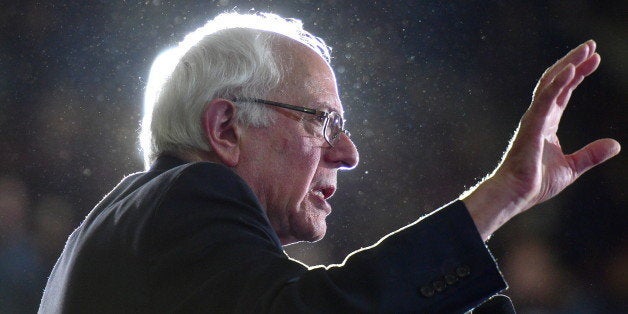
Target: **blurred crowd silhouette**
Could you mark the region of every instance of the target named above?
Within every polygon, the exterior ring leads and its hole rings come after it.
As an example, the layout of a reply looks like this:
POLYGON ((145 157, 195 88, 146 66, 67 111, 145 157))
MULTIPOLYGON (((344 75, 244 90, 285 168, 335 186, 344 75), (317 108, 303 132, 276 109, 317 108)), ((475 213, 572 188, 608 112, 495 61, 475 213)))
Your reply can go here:
MULTIPOLYGON (((136 137, 142 112, 142 96, 150 63, 163 50, 219 12, 234 9, 246 13, 250 8, 302 19, 306 28, 325 39, 333 48, 334 64, 351 132, 361 154, 361 164, 353 171, 341 174, 326 239, 314 244, 297 244, 286 248, 288 254, 311 265, 342 262, 347 253, 366 245, 453 199, 495 167, 530 99, 532 87, 544 69, 573 47, 592 37, 597 41, 602 60, 601 68, 576 91, 559 131, 565 151, 573 151, 597 137, 613 137, 626 146, 625 90, 628 82, 625 15, 628 5, 591 1, 511 2, 507 4, 472 1, 457 4, 434 1, 395 1, 388 4, 344 1, 198 1, 180 2, 157 0, 121 3, 68 1, 44 4, 33 1, 0 4, 0 280, 0 313, 35 313, 48 276, 68 236, 88 212, 124 175, 143 170, 136 137)), ((512 221, 489 241, 510 286, 506 293, 511 296, 519 313, 628 313, 628 251, 625 152, 618 157, 586 175, 557 198, 512 221)))
POLYGON ((72 216, 72 206, 68 201, 57 195, 43 195, 35 204, 26 183, 18 177, 5 176, 0 178, 0 209, 2 216, 0 223, 1 236, 0 241, 0 300, 2 305, 0 309, 4 312, 21 312, 32 311, 38 303, 42 289, 45 284, 46 278, 45 274, 50 271, 68 235, 74 226, 72 216))

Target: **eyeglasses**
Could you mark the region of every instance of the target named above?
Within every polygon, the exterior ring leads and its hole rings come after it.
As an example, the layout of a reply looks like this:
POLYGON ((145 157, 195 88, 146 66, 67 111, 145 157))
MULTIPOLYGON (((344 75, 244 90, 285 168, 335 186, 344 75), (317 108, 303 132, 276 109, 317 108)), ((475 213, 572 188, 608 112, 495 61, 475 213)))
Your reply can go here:
POLYGON ((341 133, 343 133, 350 138, 350 134, 348 130, 344 129, 344 123, 345 121, 340 114, 334 111, 330 112, 304 107, 297 106, 273 101, 254 98, 236 98, 232 101, 239 102, 245 102, 256 103, 274 106, 292 110, 314 115, 323 121, 323 134, 327 143, 332 147, 337 143, 341 133))

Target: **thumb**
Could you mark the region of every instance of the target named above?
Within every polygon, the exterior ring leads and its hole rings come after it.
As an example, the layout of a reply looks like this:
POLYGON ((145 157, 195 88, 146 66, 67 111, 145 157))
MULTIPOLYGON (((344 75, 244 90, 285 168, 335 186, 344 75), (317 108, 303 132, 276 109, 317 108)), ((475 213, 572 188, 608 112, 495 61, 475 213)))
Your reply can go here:
POLYGON ((570 162, 573 172, 577 177, 579 176, 593 167, 602 163, 618 154, 621 150, 621 146, 616 140, 608 138, 603 139, 599 139, 585 146, 572 154, 566 156, 570 162))

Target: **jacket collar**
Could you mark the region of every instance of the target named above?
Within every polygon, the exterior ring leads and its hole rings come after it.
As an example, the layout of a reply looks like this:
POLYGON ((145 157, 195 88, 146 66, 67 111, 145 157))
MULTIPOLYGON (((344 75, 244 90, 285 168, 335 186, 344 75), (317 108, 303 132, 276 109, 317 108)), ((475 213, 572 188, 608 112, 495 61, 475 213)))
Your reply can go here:
POLYGON ((162 155, 155 160, 151 166, 149 171, 156 171, 163 172, 176 167, 184 164, 189 163, 177 157, 176 157, 169 155, 162 155))

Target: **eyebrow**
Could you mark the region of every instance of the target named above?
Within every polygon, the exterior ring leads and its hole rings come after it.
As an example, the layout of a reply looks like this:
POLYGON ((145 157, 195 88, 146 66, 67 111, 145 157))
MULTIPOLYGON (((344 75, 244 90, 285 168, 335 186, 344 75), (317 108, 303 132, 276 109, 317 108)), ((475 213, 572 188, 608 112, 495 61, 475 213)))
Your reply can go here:
POLYGON ((311 102, 311 105, 320 107, 322 108, 317 110, 324 110, 329 113, 334 112, 335 112, 341 115, 341 116, 344 120, 344 112, 336 110, 336 109, 332 107, 331 103, 327 101, 314 101, 316 102, 311 102))

